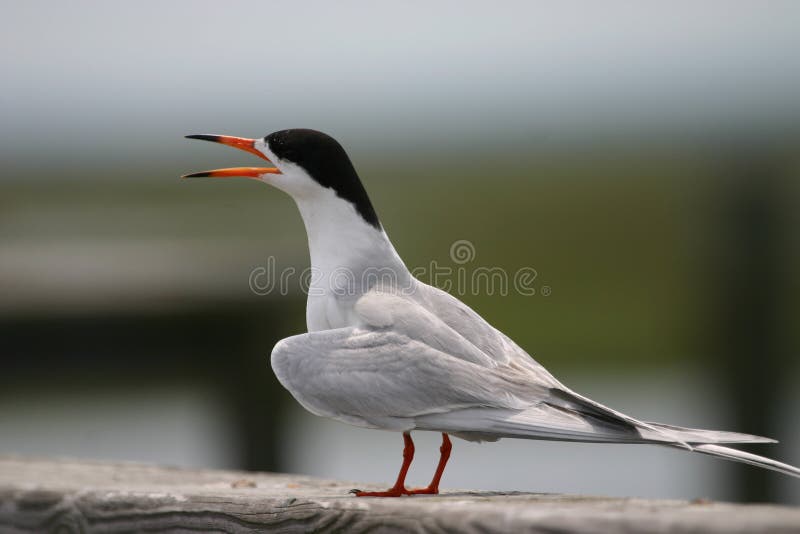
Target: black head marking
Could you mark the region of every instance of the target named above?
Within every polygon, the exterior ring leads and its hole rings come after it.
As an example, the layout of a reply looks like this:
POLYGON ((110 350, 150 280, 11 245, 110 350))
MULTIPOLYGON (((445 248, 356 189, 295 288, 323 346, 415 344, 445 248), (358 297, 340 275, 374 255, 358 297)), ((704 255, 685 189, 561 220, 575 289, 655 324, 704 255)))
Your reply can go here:
POLYGON ((265 141, 272 152, 279 158, 299 165, 316 181, 322 186, 333 189, 338 196, 352 203, 365 221, 375 227, 380 229, 380 223, 364 187, 343 147, 333 138, 321 132, 309 129, 290 129, 272 133, 265 137, 265 141))

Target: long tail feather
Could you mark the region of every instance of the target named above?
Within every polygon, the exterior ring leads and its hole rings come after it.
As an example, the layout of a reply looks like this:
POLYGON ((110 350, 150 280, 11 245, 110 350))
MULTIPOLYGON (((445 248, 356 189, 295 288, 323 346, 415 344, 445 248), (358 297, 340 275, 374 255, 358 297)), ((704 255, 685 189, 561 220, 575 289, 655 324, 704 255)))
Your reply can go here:
POLYGON ((694 444, 747 443, 777 443, 777 441, 771 438, 735 432, 690 428, 664 424, 660 423, 648 422, 648 425, 668 433, 674 433, 677 439, 683 442, 691 444, 694 448, 694 444))
POLYGON ((687 428, 650 422, 630 427, 622 425, 612 418, 599 418, 580 412, 543 403, 524 410, 503 410, 495 408, 470 408, 442 413, 427 414, 416 419, 416 428, 422 430, 433 430, 449 433, 461 438, 474 441, 494 441, 503 437, 530 439, 611 443, 633 443, 669 446, 748 464, 800 478, 800 468, 754 454, 723 446, 717 443, 768 443, 776 441, 769 438, 733 432, 687 428))
POLYGON ((744 463, 772 470, 791 476, 800 477, 800 469, 796 467, 765 457, 723 446, 710 444, 702 444, 693 446, 695 452, 744 463))

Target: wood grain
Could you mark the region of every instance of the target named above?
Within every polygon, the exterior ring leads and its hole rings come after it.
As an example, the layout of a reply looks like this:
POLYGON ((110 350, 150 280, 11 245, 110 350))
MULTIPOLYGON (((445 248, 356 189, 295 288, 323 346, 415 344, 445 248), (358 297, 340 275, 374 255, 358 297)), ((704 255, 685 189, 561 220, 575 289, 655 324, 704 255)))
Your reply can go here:
POLYGON ((548 494, 451 491, 439 496, 418 496, 393 499, 360 499, 347 494, 352 487, 371 489, 368 485, 291 475, 209 470, 189 470, 134 464, 0 457, 0 532, 186 532, 190 531, 239 532, 271 531, 276 532, 530 532, 534 533, 573 532, 726 532, 800 532, 800 509, 779 506, 605 498, 548 494))

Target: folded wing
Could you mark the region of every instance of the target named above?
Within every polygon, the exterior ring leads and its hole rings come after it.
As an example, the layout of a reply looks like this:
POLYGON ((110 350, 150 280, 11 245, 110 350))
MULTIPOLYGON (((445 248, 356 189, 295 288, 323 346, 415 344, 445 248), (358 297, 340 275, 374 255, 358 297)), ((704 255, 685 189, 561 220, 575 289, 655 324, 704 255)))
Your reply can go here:
POLYGON ((495 440, 505 437, 569 441, 620 443, 648 443, 682 448, 727 459, 748 463, 798 476, 797 468, 769 459, 717 445, 721 443, 772 442, 767 438, 739 433, 687 428, 640 421, 604 406, 565 387, 533 360, 528 363, 515 345, 507 359, 497 354, 497 340, 493 340, 495 353, 487 354, 481 347, 480 339, 469 339, 459 333, 468 325, 446 323, 418 302, 403 296, 374 292, 362 298, 355 307, 357 326, 308 333, 284 339, 276 345, 272 355, 272 366, 280 381, 304 407, 313 413, 360 426, 402 431, 418 429, 445 432, 470 440, 495 440))

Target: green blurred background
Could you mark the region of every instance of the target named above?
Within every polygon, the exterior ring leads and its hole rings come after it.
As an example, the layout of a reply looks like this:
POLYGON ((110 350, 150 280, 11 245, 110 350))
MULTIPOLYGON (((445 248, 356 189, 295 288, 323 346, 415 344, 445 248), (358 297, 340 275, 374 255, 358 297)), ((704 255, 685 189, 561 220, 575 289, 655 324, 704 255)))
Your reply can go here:
MULTIPOLYGON (((304 330, 304 295, 296 283, 287 294, 256 295, 249 288, 250 273, 275 258, 277 269, 308 267, 305 231, 289 198, 252 181, 180 181, 180 174, 207 168, 253 164, 248 155, 181 138, 192 132, 256 137, 287 127, 320 128, 340 140, 355 163, 389 235, 409 266, 535 268, 537 294, 470 292, 458 295, 573 388, 642 419, 770 435, 782 444, 751 449, 800 465, 798 335, 800 258, 797 235, 800 200, 800 5, 793 2, 688 2, 657 6, 620 3, 410 3, 399 6, 366 3, 168 2, 29 2, 3 2, 0 110, 0 334, 0 453, 58 455, 160 462, 178 465, 280 470, 367 481, 391 480, 400 455, 399 436, 320 420, 302 411, 273 378, 267 359, 276 340, 304 330), (454 264, 449 247, 458 240, 469 240, 477 255, 465 265, 454 264)), ((777 474, 659 448, 504 441, 491 445, 457 443, 444 486, 800 503, 800 483, 777 474)), ((424 483, 435 463, 436 436, 421 436, 412 478, 424 483)))

